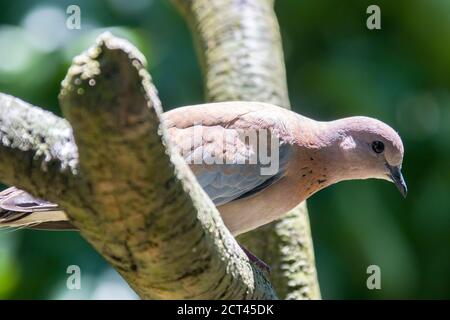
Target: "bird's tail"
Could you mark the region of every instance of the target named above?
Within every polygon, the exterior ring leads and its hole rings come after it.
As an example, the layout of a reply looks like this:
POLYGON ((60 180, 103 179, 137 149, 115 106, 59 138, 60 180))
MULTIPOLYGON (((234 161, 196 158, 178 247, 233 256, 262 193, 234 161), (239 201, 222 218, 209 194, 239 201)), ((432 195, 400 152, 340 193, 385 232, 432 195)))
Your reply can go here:
POLYGON ((77 230, 69 221, 65 212, 58 207, 58 205, 36 198, 24 191, 13 187, 0 191, 0 228, 9 228, 18 229, 22 228, 56 230, 77 230))

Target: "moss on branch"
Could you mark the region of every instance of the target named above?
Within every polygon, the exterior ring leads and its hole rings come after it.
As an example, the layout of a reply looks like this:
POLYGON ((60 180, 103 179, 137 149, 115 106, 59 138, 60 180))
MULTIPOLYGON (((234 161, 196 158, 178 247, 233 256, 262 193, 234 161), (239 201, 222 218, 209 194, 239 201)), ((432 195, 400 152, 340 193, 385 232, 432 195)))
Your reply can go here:
POLYGON ((0 153, 1 157, 0 176, 1 181, 7 184, 14 184, 19 187, 34 191, 37 196, 48 196, 54 199, 66 192, 68 186, 74 183, 73 178, 77 171, 78 159, 78 153, 70 124, 52 113, 33 106, 12 96, 0 93, 0 153))

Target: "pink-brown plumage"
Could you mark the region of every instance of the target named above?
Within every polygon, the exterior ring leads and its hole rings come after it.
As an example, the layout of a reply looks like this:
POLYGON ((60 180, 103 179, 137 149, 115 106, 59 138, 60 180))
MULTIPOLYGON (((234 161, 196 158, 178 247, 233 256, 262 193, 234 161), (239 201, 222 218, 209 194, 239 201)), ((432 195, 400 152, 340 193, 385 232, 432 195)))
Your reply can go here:
POLYGON ((217 206, 225 223, 233 234, 240 234, 277 219, 316 192, 341 180, 374 178, 390 180, 396 183, 402 193, 406 195, 406 186, 400 172, 404 151, 401 139, 393 129, 380 121, 365 117, 352 117, 329 122, 320 122, 299 115, 293 112, 273 105, 255 102, 230 102, 178 108, 163 114, 162 118, 170 139, 190 165, 199 182, 217 206), (261 168, 265 167, 262 162, 252 163, 252 156, 258 153, 261 141, 266 141, 271 155, 278 154, 279 166, 278 171, 270 174, 261 174, 261 168), (242 136, 250 136, 256 133, 257 140, 252 142, 242 136), (273 141, 280 143, 276 150, 273 141), (261 133, 268 132, 267 138, 261 133), (196 135, 201 132, 200 138, 196 135))

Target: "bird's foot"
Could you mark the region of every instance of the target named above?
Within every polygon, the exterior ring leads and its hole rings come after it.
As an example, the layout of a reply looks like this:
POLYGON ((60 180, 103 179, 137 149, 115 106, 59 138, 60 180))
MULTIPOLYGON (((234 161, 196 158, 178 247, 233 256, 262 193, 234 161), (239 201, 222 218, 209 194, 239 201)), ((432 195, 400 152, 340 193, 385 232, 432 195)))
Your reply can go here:
POLYGON ((258 268, 270 274, 271 270, 270 266, 268 265, 263 261, 257 257, 251 252, 244 247, 245 246, 240 245, 241 249, 242 249, 249 259, 251 263, 255 264, 258 268))

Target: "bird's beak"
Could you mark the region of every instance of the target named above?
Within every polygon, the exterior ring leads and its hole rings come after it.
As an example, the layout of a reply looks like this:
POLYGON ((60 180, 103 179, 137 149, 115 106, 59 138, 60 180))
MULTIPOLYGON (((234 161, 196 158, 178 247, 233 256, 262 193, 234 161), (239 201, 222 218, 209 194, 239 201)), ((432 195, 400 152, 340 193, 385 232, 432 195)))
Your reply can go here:
POLYGON ((389 171, 389 177, 391 180, 396 186, 404 198, 406 198, 407 194, 407 186, 400 169, 400 167, 395 166, 391 166, 387 163, 386 165, 389 171))

